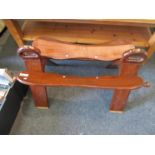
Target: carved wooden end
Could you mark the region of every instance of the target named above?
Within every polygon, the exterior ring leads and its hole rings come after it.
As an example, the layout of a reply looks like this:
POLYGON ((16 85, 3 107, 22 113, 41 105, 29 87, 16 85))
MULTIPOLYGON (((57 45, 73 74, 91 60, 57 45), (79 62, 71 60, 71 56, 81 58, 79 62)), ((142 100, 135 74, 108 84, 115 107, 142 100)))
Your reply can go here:
POLYGON ((35 103, 37 107, 46 108, 48 107, 48 102, 47 97, 46 86, 68 86, 100 88, 113 89, 114 91, 110 107, 110 111, 115 112, 122 112, 124 109, 127 100, 131 90, 139 88, 145 85, 143 79, 137 76, 138 70, 140 65, 146 60, 147 56, 145 50, 139 48, 135 48, 131 45, 122 45, 123 48, 121 49, 121 46, 110 45, 106 46, 97 46, 97 48, 94 46, 87 46, 79 45, 73 46, 73 44, 66 44, 59 42, 56 43, 55 41, 47 44, 46 39, 43 45, 39 44, 39 45, 35 43, 35 48, 31 46, 25 46, 19 49, 18 52, 19 56, 24 60, 27 70, 20 73, 17 79, 22 83, 26 84, 30 86, 35 103), (71 58, 92 58, 91 56, 93 49, 98 49, 92 55, 100 54, 100 56, 95 59, 104 60, 113 60, 120 59, 119 74, 118 76, 105 76, 87 77, 83 78, 83 77, 72 76, 60 75, 56 74, 44 73, 44 68, 47 58, 52 58, 63 59, 63 54, 65 59, 67 59, 66 54, 68 48, 71 58), (115 50, 115 54, 113 51, 113 56, 114 57, 110 58, 110 54, 106 55, 106 50, 115 50), (76 51, 76 54, 71 52, 71 48, 77 51, 83 50, 78 56, 76 51), (126 52, 123 52, 122 49, 125 50, 126 48, 126 52), (88 52, 90 55, 89 57, 87 56, 88 52), (103 53, 99 50, 104 50, 103 53), (41 45, 39 49, 36 48, 41 45), (49 46, 52 44, 54 46, 49 46), (55 51, 58 50, 58 53, 55 51), (39 50, 41 47, 41 51, 39 50))
MULTIPOLYGON (((35 48, 31 46, 25 46, 23 47, 18 49, 17 53, 23 60, 25 64, 27 71, 36 72, 36 71, 44 73, 42 72, 44 72, 45 62, 46 64, 46 59, 45 59, 40 56, 40 52, 39 49, 35 48)), ((48 104, 47 91, 45 86, 34 85, 30 85, 30 87, 34 101, 35 101, 36 107, 46 109, 48 108, 48 104)))
MULTIPOLYGON (((126 76, 131 78, 132 81, 134 77, 137 77, 138 71, 141 64, 146 60, 147 56, 147 55, 144 49, 136 48, 138 49, 134 48, 136 49, 127 50, 129 51, 124 52, 122 57, 120 66, 119 67, 119 76, 126 76)), ((112 100, 110 107, 110 111, 113 112, 121 112, 123 111, 129 95, 131 90, 119 89, 116 88, 113 95, 112 100)))

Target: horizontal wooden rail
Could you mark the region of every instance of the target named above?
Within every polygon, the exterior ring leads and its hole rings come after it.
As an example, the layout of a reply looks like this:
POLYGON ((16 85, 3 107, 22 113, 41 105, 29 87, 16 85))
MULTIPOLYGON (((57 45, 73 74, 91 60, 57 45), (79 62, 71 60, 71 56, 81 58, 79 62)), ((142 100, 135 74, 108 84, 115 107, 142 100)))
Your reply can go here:
POLYGON ((59 41, 48 37, 37 38, 33 43, 33 47, 34 47, 40 50, 40 55, 45 57, 57 59, 68 59, 81 58, 85 58, 92 59, 109 61, 118 59, 122 58, 122 56, 124 52, 135 48, 136 47, 129 42, 124 40, 113 40, 113 41, 102 44, 96 45, 91 45, 77 44, 59 41))
POLYGON ((120 26, 124 25, 131 26, 148 27, 155 27, 155 20, 145 19, 86 19, 88 20, 84 19, 33 19, 29 20, 26 21, 29 21, 46 22, 50 23, 48 22, 55 23, 53 22, 58 23, 69 23, 80 24, 78 23, 83 24, 89 24, 106 25, 122 25, 120 26))
POLYGON ((115 89, 136 89, 144 85, 144 81, 140 77, 136 76, 105 76, 87 77, 69 76, 51 73, 32 72, 24 71, 22 72, 21 72, 17 78, 17 80, 24 84, 28 85, 32 85, 51 86, 66 86, 89 87, 100 88, 115 89))

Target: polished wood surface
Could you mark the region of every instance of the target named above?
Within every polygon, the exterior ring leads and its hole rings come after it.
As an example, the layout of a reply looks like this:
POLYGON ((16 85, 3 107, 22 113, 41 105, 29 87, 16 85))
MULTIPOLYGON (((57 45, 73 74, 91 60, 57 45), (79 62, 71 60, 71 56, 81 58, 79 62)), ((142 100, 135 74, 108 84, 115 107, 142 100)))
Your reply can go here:
POLYGON ((140 87, 143 86, 144 82, 141 77, 135 76, 132 77, 128 76, 109 76, 85 77, 69 76, 56 74, 48 73, 34 72, 24 71, 19 74, 18 79, 21 82, 28 85, 50 86, 68 86, 87 87, 101 88, 118 89, 135 89, 140 87), (26 75, 26 77, 24 76, 22 75, 26 75))
MULTIPOLYGON (((98 47, 103 48, 105 45, 107 51, 107 45, 110 49, 108 58, 110 59, 110 54, 114 51, 113 46, 116 46, 116 41, 108 43, 104 45, 78 45, 74 43, 65 43, 61 41, 56 41, 50 38, 41 38, 34 41, 33 46, 26 46, 19 48, 18 52, 19 56, 23 59, 28 69, 28 71, 21 72, 18 77, 18 80, 23 83, 31 86, 32 93, 37 107, 48 107, 48 103, 42 101, 47 101, 46 86, 73 86, 101 88, 114 89, 114 92, 110 109, 112 111, 123 111, 127 100, 131 90, 144 86, 144 82, 141 78, 137 76, 137 73, 141 64, 146 60, 147 56, 145 50, 140 48, 136 48, 130 45, 130 49, 124 52, 121 56, 119 66, 119 75, 115 76, 107 76, 85 77, 70 76, 64 75, 59 75, 52 73, 45 73, 43 69, 44 69, 45 61, 48 58, 67 59, 61 56, 68 53, 64 52, 77 53, 75 57, 77 59, 81 58, 81 52, 82 54, 82 58, 93 58, 90 56, 99 51, 98 47), (57 57, 54 57, 56 51, 61 54, 57 55, 57 57), (85 51, 90 54, 88 55, 85 54, 85 51), (40 68, 38 71, 36 70, 37 67, 40 68), (37 89, 32 89, 33 86, 37 89), (30 69, 34 67, 35 69, 30 69)), ((107 60, 107 57, 103 57, 102 56, 102 60, 107 60)), ((103 50, 103 56, 106 54, 102 48, 100 52, 103 50)), ((124 43, 124 41, 119 41, 119 43, 124 43)), ((122 50, 124 50, 123 46, 121 44, 122 50)), ((69 58, 69 55, 66 57, 69 58)))
POLYGON ((68 43, 56 40, 54 40, 48 37, 37 38, 33 43, 33 47, 34 47, 41 50, 40 55, 46 57, 56 59, 66 59, 85 58, 92 59, 109 61, 119 59, 121 58, 124 51, 127 51, 135 48, 130 42, 126 41, 118 40, 106 43, 99 45, 90 45, 78 44, 68 43))
POLYGON ((31 21, 29 20, 24 23, 22 30, 23 32, 23 39, 28 41, 33 40, 41 36, 50 36, 54 39, 68 42, 79 43, 95 44, 99 44, 107 42, 110 42, 114 40, 127 40, 136 46, 148 47, 148 41, 151 35, 151 34, 148 28, 144 27, 138 27, 124 26, 104 25, 84 24, 77 24, 71 23, 69 24, 63 23, 43 22, 31 21))
MULTIPOLYGON (((129 96, 131 91, 130 89, 118 89, 116 88, 113 93, 112 100, 110 106, 110 111, 113 112, 121 112, 123 111, 125 107, 129 96)), ((123 58, 122 62, 119 66, 119 76, 126 76, 131 78, 136 77, 137 77, 138 73, 141 63, 131 63, 128 61, 126 61, 128 58, 130 54, 131 53, 127 53, 127 55, 123 58)), ((147 58, 147 56, 145 52, 143 55, 142 55, 144 59, 143 58, 143 63, 147 58)), ((124 54, 125 56, 125 53, 124 54)))
MULTIPOLYGON (((47 91, 45 86, 31 85, 30 84, 30 88, 32 93, 33 98, 35 102, 36 107, 41 108, 47 109, 48 107, 48 102, 47 91)), ((38 59, 40 58, 36 59, 28 57, 30 58, 28 59, 23 59, 25 64, 26 69, 29 71, 33 71, 33 72, 37 71, 40 72, 44 72, 45 62, 45 60, 43 59, 38 59)), ((36 50, 36 51, 32 48, 23 48, 25 49, 20 48, 18 52, 20 52, 21 49, 23 53, 28 51, 32 53, 34 52, 38 53, 40 51, 36 50)))
POLYGON ((130 92, 130 90, 121 89, 123 90, 119 89, 121 90, 116 89, 114 92, 110 106, 110 112, 119 112, 119 113, 123 112, 127 102, 130 92))

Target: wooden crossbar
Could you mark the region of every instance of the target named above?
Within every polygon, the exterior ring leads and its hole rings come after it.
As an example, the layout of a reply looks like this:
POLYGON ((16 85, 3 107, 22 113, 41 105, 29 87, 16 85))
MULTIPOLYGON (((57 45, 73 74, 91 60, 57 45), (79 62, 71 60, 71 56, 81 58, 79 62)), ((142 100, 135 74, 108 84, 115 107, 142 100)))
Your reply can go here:
POLYGON ((24 71, 20 73, 17 79, 22 83, 24 84, 31 85, 50 86, 68 86, 87 87, 98 88, 117 89, 136 89, 142 86, 143 86, 144 82, 141 77, 135 76, 131 76, 133 77, 127 76, 105 76, 87 77, 69 76, 51 73, 32 72, 26 71, 24 71))

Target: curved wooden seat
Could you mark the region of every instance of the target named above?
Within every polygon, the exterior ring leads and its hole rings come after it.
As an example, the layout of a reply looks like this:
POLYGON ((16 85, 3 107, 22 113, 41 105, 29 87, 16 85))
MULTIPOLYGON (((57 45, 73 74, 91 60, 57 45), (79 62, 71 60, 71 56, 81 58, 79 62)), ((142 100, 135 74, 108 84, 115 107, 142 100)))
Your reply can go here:
POLYGON ((40 50, 40 55, 46 57, 56 59, 70 59, 81 58, 79 59, 85 58, 92 59, 109 61, 118 59, 122 58, 122 56, 124 52, 135 48, 130 42, 123 40, 116 40, 102 44, 94 45, 88 45, 80 44, 70 43, 54 40, 48 37, 37 38, 33 43, 33 47, 34 47, 40 50))
POLYGON ((93 87, 97 88, 116 89, 125 89, 129 90, 136 89, 144 85, 144 83, 143 79, 137 76, 131 76, 133 77, 127 76, 109 76, 85 77, 71 76, 59 75, 61 74, 48 73, 34 72, 24 71, 20 73, 17 79, 22 83, 29 85, 51 86, 64 86, 75 87, 73 86, 80 87, 93 87))

